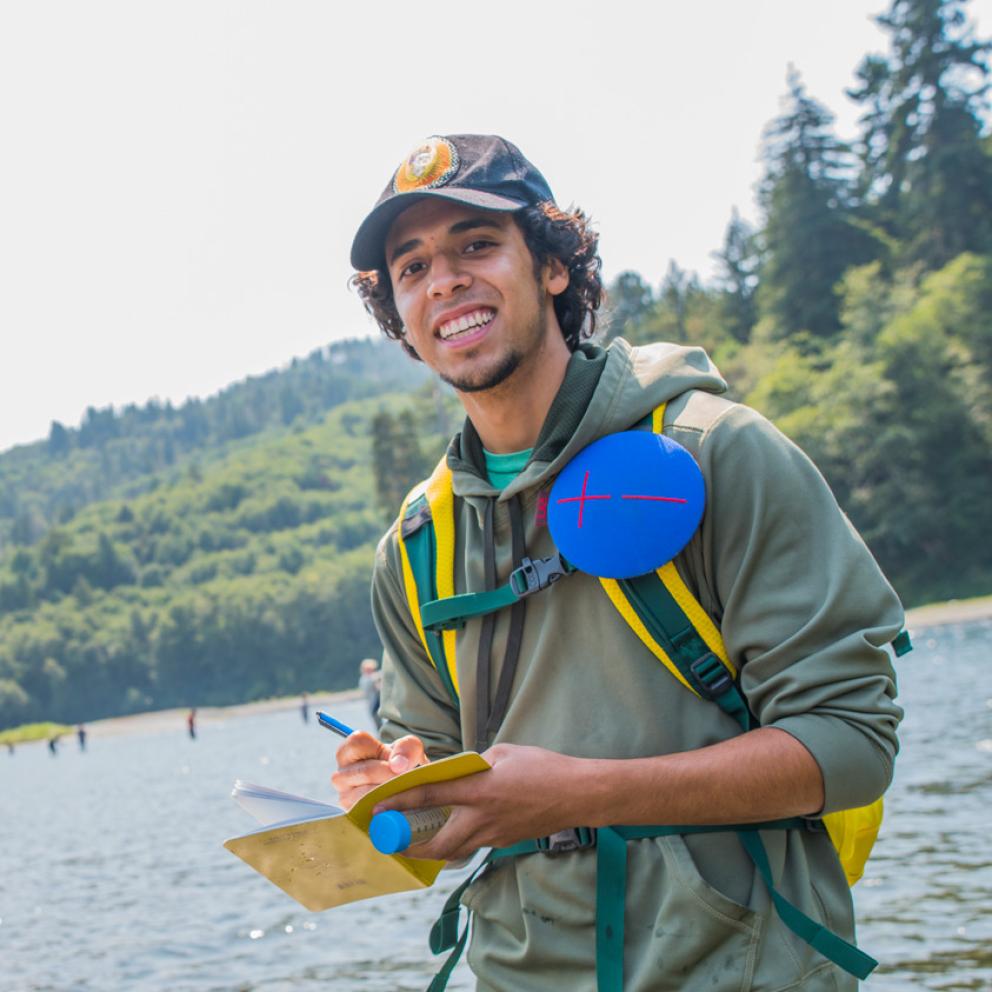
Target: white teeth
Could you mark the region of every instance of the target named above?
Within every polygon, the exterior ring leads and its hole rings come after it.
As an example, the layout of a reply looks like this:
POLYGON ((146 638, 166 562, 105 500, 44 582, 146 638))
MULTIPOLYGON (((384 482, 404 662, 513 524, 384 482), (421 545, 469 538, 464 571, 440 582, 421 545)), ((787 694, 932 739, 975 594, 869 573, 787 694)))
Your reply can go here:
POLYGON ((494 311, 487 309, 478 310, 442 324, 439 329, 439 334, 442 339, 449 340, 462 334, 476 327, 483 326, 492 320, 495 315, 494 311))

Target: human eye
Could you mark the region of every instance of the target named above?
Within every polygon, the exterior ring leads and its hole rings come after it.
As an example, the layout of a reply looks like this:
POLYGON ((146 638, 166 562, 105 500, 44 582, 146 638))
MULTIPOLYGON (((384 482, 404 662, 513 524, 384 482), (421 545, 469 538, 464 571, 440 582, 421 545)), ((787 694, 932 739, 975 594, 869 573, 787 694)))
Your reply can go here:
POLYGON ((494 246, 496 242, 488 238, 475 238, 466 244, 464 251, 467 253, 476 253, 490 247, 494 246))
POLYGON ((399 272, 399 278, 401 279, 413 277, 423 270, 424 264, 422 261, 416 260, 408 263, 402 267, 399 272))

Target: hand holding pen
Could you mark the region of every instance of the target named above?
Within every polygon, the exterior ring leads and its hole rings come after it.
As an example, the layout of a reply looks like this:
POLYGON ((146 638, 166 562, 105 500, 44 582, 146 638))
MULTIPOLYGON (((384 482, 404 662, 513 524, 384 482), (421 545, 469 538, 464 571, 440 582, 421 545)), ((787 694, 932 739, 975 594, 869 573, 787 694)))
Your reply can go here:
POLYGON ((316 715, 319 725, 354 744, 354 749, 343 745, 337 752, 339 766, 342 770, 359 762, 378 761, 387 764, 392 774, 386 777, 393 777, 429 761, 422 743, 416 736, 408 735, 389 745, 380 741, 368 732, 355 729, 322 711, 317 711, 316 715))
MULTIPOLYGON (((363 796, 377 786, 419 765, 427 764, 427 757, 420 737, 404 737, 392 744, 385 744, 366 732, 356 730, 326 713, 317 710, 317 723, 346 740, 338 750, 338 770, 331 778, 345 808, 349 809, 363 796)), ((417 810, 400 813, 379 814, 386 818, 379 824, 379 817, 372 817, 377 825, 368 832, 375 846, 386 855, 404 850, 410 845, 428 840, 443 826, 450 810, 417 810)))

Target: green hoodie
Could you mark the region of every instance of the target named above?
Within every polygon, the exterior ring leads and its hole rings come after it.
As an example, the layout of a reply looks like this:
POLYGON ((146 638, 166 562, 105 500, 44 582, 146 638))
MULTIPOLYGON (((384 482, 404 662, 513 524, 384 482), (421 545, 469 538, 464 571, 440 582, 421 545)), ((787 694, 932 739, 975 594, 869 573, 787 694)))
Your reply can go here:
MULTIPOLYGON (((886 646, 904 622, 900 603, 810 460, 759 414, 719 396, 727 386, 700 349, 661 344, 636 349, 617 339, 606 350, 585 346, 574 354, 526 468, 501 493, 486 481, 481 443, 469 421, 447 450, 456 498, 456 593, 485 589, 485 508, 491 503, 497 582, 504 583, 513 566, 510 503, 519 500, 526 554, 542 558, 555 550, 538 512, 541 493, 566 462, 594 439, 631 427, 666 401, 665 433, 693 453, 706 480, 707 506, 700 529, 674 562, 681 576, 719 626, 749 705, 759 722, 788 732, 808 747, 824 774, 826 812, 868 804, 883 792, 891 779, 900 709, 894 702, 895 680, 886 646)), ((487 733, 477 718, 478 707, 490 705, 507 651, 513 610, 504 610, 492 620, 490 692, 477 701, 481 621, 469 622, 457 635, 461 709, 456 711, 423 649, 406 602, 394 525, 379 545, 373 580, 373 611, 384 648, 382 703, 383 740, 416 733, 434 758, 499 742, 539 746, 578 757, 634 758, 702 748, 740 733, 734 719, 677 684, 617 613, 595 578, 577 572, 526 601, 516 667, 503 720, 487 733)), ((733 832, 629 841, 624 976, 628 992, 851 989, 856 982, 791 934, 773 911, 766 889, 733 832)), ((475 914, 469 960, 482 989, 512 992, 595 989, 595 853, 581 851, 554 857, 534 855, 501 862, 470 887, 463 901, 475 914)), ((832 845, 824 832, 763 831, 775 880, 784 896, 845 939, 854 939, 851 895, 832 845)))

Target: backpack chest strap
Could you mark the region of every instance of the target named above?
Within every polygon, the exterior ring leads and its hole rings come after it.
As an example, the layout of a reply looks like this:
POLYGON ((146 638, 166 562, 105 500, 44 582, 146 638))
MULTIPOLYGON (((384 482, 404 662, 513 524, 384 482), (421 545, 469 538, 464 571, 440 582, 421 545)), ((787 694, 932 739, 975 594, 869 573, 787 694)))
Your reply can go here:
POLYGON ((571 573, 575 569, 558 553, 550 557, 539 559, 523 558, 520 566, 511 572, 508 582, 494 590, 455 595, 450 597, 423 602, 420 609, 424 630, 436 632, 461 628, 466 621, 493 613, 512 605, 524 598, 547 588, 562 577, 571 573))
POLYGON ((591 847, 596 848, 596 962, 597 992, 623 992, 623 961, 627 876, 627 842, 641 839, 675 835, 736 832, 745 850, 768 889, 777 915, 790 930, 824 956, 844 970, 860 979, 867 978, 878 962, 806 915, 782 895, 775 887, 766 851, 760 835, 761 830, 809 829, 810 824, 801 817, 750 824, 720 825, 615 826, 592 830, 585 828, 561 832, 575 835, 576 844, 556 850, 552 838, 524 841, 510 847, 494 849, 470 877, 452 893, 431 932, 431 947, 434 954, 453 951, 427 991, 442 992, 453 968, 464 948, 469 930, 468 921, 459 933, 460 900, 464 892, 486 866, 515 857, 541 853, 553 857, 562 850, 569 851, 591 847))

